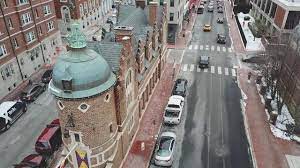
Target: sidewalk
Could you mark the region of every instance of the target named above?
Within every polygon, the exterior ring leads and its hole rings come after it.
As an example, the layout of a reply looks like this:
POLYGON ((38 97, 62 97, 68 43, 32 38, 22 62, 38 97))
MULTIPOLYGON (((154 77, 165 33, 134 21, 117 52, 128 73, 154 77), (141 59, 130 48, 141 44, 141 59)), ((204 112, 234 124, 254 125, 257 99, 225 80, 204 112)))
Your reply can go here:
POLYGON ((186 47, 189 43, 192 38, 192 33, 193 27, 195 23, 197 15, 196 13, 191 13, 189 16, 190 22, 187 24, 185 32, 184 30, 183 30, 180 32, 176 40, 175 44, 168 44, 167 46, 168 48, 185 49, 186 47), (185 33, 185 37, 183 37, 183 34, 185 33))
MULTIPOLYGON (((171 93, 172 88, 174 83, 172 78, 173 68, 173 64, 167 63, 164 71, 161 78, 154 91, 147 108, 141 120, 139 128, 131 147, 130 151, 125 159, 122 168, 147 168, 149 164, 151 157, 153 151, 156 143, 155 137, 159 132, 163 117, 163 112, 166 104, 171 93), (141 145, 142 141, 145 145, 144 150, 141 150, 141 145)), ((179 65, 177 65, 175 70, 179 70, 179 65)))

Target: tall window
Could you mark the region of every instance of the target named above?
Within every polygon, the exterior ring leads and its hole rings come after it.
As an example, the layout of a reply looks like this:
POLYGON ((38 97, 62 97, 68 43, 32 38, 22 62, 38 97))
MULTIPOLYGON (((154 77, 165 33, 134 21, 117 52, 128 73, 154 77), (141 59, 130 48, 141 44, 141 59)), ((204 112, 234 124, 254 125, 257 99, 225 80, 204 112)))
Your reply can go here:
POLYGON ((19 47, 19 45, 16 38, 13 38, 12 43, 13 41, 13 45, 15 49, 19 47))
POLYGON ((35 12, 35 17, 38 18, 39 16, 38 9, 36 7, 35 12))
POLYGON ((79 6, 80 12, 80 16, 83 16, 84 15, 84 11, 83 6, 81 3, 79 6))
POLYGON ((1 5, 3 8, 8 7, 7 4, 6 0, 2 0, 1 2, 0 0, 1 5))
POLYGON ((28 0, 17 0, 19 5, 28 4, 28 0))
POLYGON ((13 24, 11 18, 9 18, 7 19, 8 25, 8 26, 11 30, 13 28, 13 24))
POLYGON ((170 19, 169 17, 170 21, 172 21, 174 20, 174 13, 170 13, 170 19))
POLYGON ((0 45, 0 59, 3 55, 4 57, 7 53, 7 51, 4 44, 0 45))
POLYGON ((70 18, 71 20, 70 15, 70 11, 68 7, 66 6, 62 6, 61 9, 62 17, 64 21, 68 23, 69 21, 70 23, 70 18))
POLYGON ((25 37, 26 39, 27 44, 28 43, 32 42, 36 40, 36 37, 34 32, 29 32, 27 33, 26 33, 25 37))
POLYGON ((32 22, 31 16, 30 13, 25 13, 21 15, 21 20, 23 25, 25 25, 31 22, 32 22))
POLYGON ((48 22, 47 25, 48 31, 50 31, 54 29, 54 22, 52 21, 48 22))
POLYGON ((170 0, 170 7, 174 7, 174 0, 170 0))
POLYGON ((47 15, 51 14, 51 9, 49 5, 45 5, 47 6, 43 6, 43 10, 45 15, 47 15))

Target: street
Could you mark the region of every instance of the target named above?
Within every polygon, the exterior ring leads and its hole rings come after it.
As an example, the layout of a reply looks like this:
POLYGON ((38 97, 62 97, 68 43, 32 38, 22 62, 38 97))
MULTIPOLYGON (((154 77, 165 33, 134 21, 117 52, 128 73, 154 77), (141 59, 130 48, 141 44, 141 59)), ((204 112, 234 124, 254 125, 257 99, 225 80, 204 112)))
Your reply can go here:
POLYGON ((33 153, 36 153, 34 148, 35 142, 37 138, 46 126, 46 124, 50 123, 53 119, 57 118, 56 105, 53 96, 47 91, 40 95, 36 101, 28 105, 28 109, 26 113, 25 113, 12 125, 10 129, 0 135, 0 143, 1 141, 0 148, 1 153, 0 160, 0 168, 9 168, 18 163, 26 156, 33 153))
MULTIPOLYGON (((197 16, 195 25, 192 34, 192 40, 186 49, 182 50, 171 50, 169 61, 181 64, 181 69, 177 78, 184 78, 188 80, 188 94, 186 98, 185 110, 180 124, 176 126, 163 126, 162 131, 169 130, 176 132, 177 140, 174 156, 174 161, 172 167, 177 168, 244 168, 251 167, 248 151, 248 144, 244 128, 240 104, 241 94, 237 82, 237 72, 238 62, 234 54, 229 36, 227 23, 225 17, 223 25, 216 22, 218 17, 224 17, 225 14, 217 12, 216 7, 213 13, 207 12, 207 5, 206 3, 204 13, 197 16), (209 68, 203 69, 199 69, 198 62, 201 56, 210 56, 210 62, 209 68), (226 35, 227 44, 217 44, 216 39, 218 33, 226 35), (203 32, 203 28, 204 24, 209 24, 213 27, 211 32, 203 32)), ((150 167, 158 167, 152 164, 150 167)))

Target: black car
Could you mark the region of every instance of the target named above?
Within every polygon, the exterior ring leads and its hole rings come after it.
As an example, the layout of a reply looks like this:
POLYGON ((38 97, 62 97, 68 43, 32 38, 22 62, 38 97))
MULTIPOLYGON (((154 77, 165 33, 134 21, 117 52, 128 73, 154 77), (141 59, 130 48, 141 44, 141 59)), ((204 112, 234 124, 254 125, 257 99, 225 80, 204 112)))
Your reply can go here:
POLYGON ((52 74, 53 70, 51 69, 47 70, 46 70, 42 76, 41 79, 42 82, 46 84, 49 83, 52 78, 52 74))
POLYGON ((224 18, 217 18, 217 23, 221 23, 220 24, 224 23, 224 18))
POLYGON ((208 68, 209 66, 209 62, 210 58, 207 56, 201 56, 199 62, 199 67, 202 68, 208 68))
POLYGON ((224 35, 218 34, 217 37, 217 43, 222 44, 226 44, 226 36, 224 35))
POLYGON ((18 164, 16 164, 15 163, 14 168, 46 168, 47 166, 47 164, 46 157, 38 154, 31 154, 27 156, 18 164))
POLYGON ((187 96, 186 95, 187 85, 187 80, 185 79, 177 79, 174 86, 172 93, 172 95, 179 95, 183 97, 187 96))
POLYGON ((37 99, 38 96, 43 93, 46 89, 46 88, 45 84, 41 83, 33 83, 35 84, 30 84, 21 94, 20 99, 23 101, 28 102, 32 102, 37 99))

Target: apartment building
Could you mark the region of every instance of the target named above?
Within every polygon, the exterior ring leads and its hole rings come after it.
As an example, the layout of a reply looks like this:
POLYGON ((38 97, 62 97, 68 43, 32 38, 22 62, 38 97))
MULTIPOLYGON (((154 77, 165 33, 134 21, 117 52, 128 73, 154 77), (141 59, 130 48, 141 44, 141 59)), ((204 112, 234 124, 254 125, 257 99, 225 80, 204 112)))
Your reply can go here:
POLYGON ((298 24, 300 19, 300 0, 251 0, 250 2, 252 5, 251 14, 256 18, 262 21, 262 23, 266 26, 267 30, 267 32, 271 35, 287 35, 284 37, 287 37, 298 24))
POLYGON ((58 30, 53 0, 1 0, 0 7, 0 86, 0 99, 1 99, 24 81, 28 79, 33 73, 37 72, 40 68, 46 64, 50 64, 54 62, 55 58, 61 50, 61 45, 60 34, 58 30))
POLYGON ((113 4, 113 0, 54 0, 55 3, 56 13, 58 20, 58 25, 60 30, 63 37, 66 37, 70 33, 71 29, 70 30, 71 25, 75 22, 80 24, 81 31, 83 31, 88 40, 95 40, 100 41, 102 34, 102 29, 107 20, 106 15, 112 10, 113 4))

